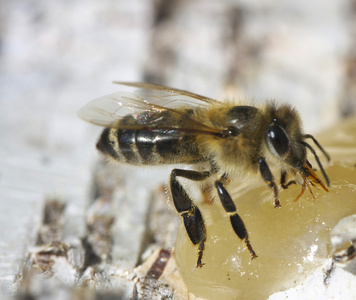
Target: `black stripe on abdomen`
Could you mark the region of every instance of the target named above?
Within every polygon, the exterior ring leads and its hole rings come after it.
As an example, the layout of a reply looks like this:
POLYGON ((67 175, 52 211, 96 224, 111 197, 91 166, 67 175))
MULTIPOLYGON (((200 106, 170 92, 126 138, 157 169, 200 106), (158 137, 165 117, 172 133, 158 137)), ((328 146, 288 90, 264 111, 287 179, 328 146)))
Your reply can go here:
POLYGON ((136 131, 136 147, 138 152, 142 159, 144 164, 152 163, 156 160, 155 149, 155 143, 157 135, 158 134, 154 132, 149 130, 140 130, 136 131))
POLYGON ((128 162, 132 162, 137 161, 137 157, 135 152, 134 150, 135 146, 135 142, 136 130, 118 130, 117 133, 118 145, 121 152, 128 162))
POLYGON ((176 136, 165 133, 158 135, 156 139, 156 152, 161 156, 163 160, 170 160, 179 153, 180 139, 176 136))

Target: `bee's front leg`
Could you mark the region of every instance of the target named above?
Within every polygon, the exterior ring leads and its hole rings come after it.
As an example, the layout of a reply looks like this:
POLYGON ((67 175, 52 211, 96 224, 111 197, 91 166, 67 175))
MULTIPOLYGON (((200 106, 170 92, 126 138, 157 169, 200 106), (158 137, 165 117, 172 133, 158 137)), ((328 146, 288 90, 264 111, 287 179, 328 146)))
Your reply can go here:
POLYGON ((215 182, 215 186, 217 190, 218 195, 225 210, 230 217, 230 221, 233 228, 235 232, 240 239, 244 239, 247 247, 252 257, 252 259, 257 257, 249 241, 248 233, 244 224, 241 218, 238 214, 234 203, 231 197, 225 188, 221 180, 215 182))
POLYGON ((286 182, 286 178, 287 172, 284 170, 282 170, 281 173, 281 177, 280 182, 281 186, 283 189, 287 189, 290 185, 295 184, 296 184, 296 181, 294 180, 292 180, 287 183, 286 182))
POLYGON ((183 177, 191 180, 198 181, 204 180, 210 176, 212 172, 199 172, 195 171, 178 169, 174 169, 171 173, 170 180, 170 188, 173 199, 174 204, 178 212, 183 218, 185 227, 188 235, 190 239, 194 245, 198 245, 198 254, 197 267, 202 267, 203 265, 202 260, 204 248, 204 244, 206 240, 206 231, 204 221, 201 213, 199 209, 193 202, 183 187, 177 179, 177 176, 183 177))
POLYGON ((274 178, 264 158, 262 156, 258 161, 259 165, 259 169, 262 177, 263 179, 268 185, 272 190, 274 194, 275 205, 274 205, 277 209, 277 207, 281 207, 279 199, 279 195, 277 186, 274 181, 274 178))

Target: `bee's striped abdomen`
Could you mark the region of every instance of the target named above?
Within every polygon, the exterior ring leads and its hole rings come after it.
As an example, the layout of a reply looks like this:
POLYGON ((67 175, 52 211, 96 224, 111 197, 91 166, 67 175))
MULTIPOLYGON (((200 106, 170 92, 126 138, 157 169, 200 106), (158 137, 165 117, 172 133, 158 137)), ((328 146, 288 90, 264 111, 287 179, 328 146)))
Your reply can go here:
POLYGON ((120 162, 137 165, 153 165, 160 164, 183 163, 189 163, 201 158, 196 144, 189 140, 188 136, 172 134, 172 131, 158 130, 140 130, 118 129, 112 129, 106 128, 103 132, 96 147, 102 152, 109 155, 114 159, 120 162))

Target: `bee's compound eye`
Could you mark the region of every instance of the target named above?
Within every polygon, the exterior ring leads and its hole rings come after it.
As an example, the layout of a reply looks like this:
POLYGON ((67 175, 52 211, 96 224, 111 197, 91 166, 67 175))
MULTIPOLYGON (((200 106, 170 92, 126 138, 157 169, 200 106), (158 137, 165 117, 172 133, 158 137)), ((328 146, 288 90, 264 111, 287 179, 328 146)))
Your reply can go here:
POLYGON ((288 152, 290 148, 289 139, 283 128, 279 126, 274 125, 269 127, 268 128, 266 132, 266 139, 268 147, 273 154, 278 157, 283 158, 288 152))
POLYGON ((238 136, 240 132, 236 127, 229 127, 229 128, 228 130, 230 135, 234 136, 238 136))

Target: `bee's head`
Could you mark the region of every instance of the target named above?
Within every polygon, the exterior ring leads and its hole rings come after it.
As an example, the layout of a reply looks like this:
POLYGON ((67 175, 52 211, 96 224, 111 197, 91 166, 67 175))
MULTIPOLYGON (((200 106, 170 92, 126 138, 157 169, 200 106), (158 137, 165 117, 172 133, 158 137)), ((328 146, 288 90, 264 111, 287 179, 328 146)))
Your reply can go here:
POLYGON ((268 114, 268 120, 269 124, 265 132, 265 140, 268 149, 273 156, 292 168, 296 173, 299 172, 302 176, 320 184, 321 182, 311 168, 311 164, 307 161, 306 150, 307 148, 313 153, 320 168, 325 178, 328 185, 329 185, 329 180, 321 164, 319 159, 314 150, 309 144, 305 142, 305 138, 311 138, 328 159, 330 159, 328 155, 316 140, 310 135, 306 135, 302 133, 300 118, 296 111, 288 105, 284 105, 278 108, 273 104, 268 114))
POLYGON ((270 151, 275 157, 293 167, 297 167, 302 164, 306 161, 306 151, 305 147, 300 147, 297 143, 293 142, 286 131, 282 126, 277 124, 277 119, 274 119, 273 124, 269 125, 265 132, 265 138, 267 146, 270 151))
POLYGON ((303 137, 299 115, 297 113, 294 109, 287 105, 278 106, 274 105, 269 106, 269 110, 267 113, 267 119, 268 125, 265 131, 265 141, 268 148, 272 155, 286 164, 294 168, 298 168, 306 162, 306 148, 301 142, 303 141, 303 137))

